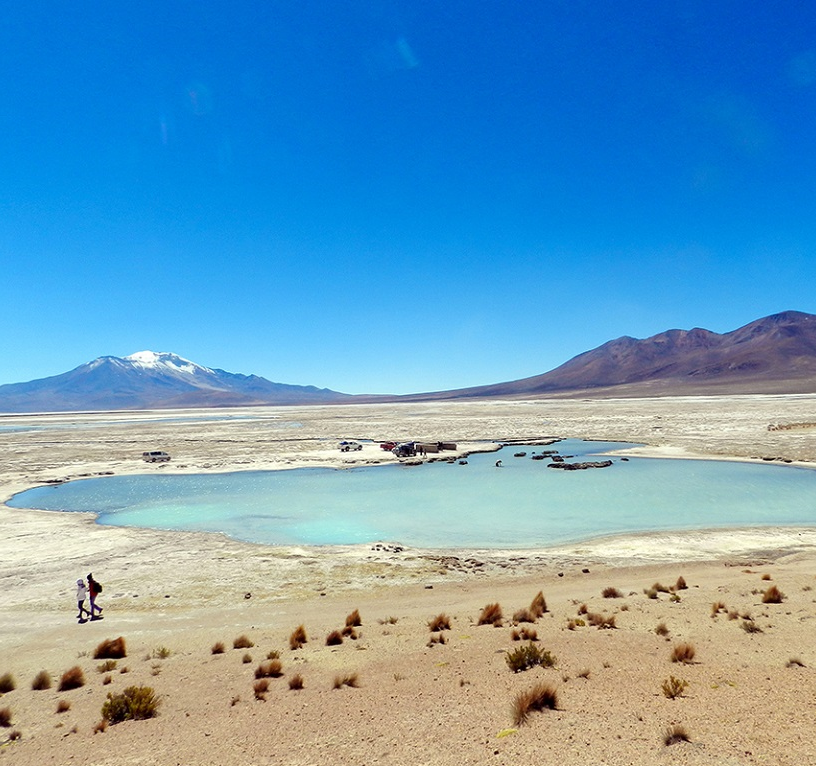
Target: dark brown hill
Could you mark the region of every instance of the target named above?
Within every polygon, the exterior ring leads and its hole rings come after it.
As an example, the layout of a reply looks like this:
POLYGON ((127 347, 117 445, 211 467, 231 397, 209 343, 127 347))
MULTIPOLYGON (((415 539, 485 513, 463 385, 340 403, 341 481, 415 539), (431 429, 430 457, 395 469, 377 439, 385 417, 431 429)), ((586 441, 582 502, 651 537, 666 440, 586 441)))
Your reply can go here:
POLYGON ((757 320, 729 333, 719 334, 700 328, 689 330, 670 330, 642 340, 624 336, 579 355, 550 372, 523 379, 490 385, 417 396, 415 398, 432 399, 572 395, 632 396, 733 393, 816 393, 816 316, 801 312, 787 311, 757 320))

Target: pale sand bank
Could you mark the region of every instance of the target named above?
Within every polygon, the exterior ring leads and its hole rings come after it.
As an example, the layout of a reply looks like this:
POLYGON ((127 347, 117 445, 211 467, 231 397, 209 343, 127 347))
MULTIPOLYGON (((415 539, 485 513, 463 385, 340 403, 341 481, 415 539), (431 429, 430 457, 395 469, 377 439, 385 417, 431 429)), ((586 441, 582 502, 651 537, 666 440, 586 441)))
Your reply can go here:
MULTIPOLYGON (((13 672, 19 688, 0 698, 23 738, 0 749, 0 762, 108 764, 511 763, 816 763, 816 748, 809 733, 816 699, 813 640, 816 530, 812 528, 665 533, 595 540, 541 551, 377 551, 367 547, 281 549, 242 544, 214 535, 100 527, 85 515, 0 510, 0 528, 7 543, 0 561, 0 672, 13 672), (541 643, 559 658, 555 669, 512 674, 504 662, 512 628, 474 627, 480 607, 497 600, 512 614, 543 588, 551 611, 535 625, 541 643), (162 697, 161 717, 92 733, 106 693, 134 683, 152 685, 162 697), (530 724, 503 738, 496 735, 511 725, 510 702, 514 694, 542 677, 555 683, 560 696, 559 710, 534 715, 530 724), (104 584, 105 620, 79 626, 72 621, 73 581, 92 570, 104 584), (300 670, 307 688, 290 692, 285 679, 274 680, 266 703, 253 700, 253 669, 272 648, 282 651, 285 677, 300 670), (114 671, 107 686, 88 655, 100 639, 124 634, 130 648, 126 676, 114 671), (30 691, 31 678, 43 667, 56 676, 78 662, 89 684, 72 692, 30 691), (565 629, 582 602, 617 619, 617 630, 565 629), (356 606, 364 617, 359 639, 332 649, 323 638, 356 606), (681 574, 690 582, 679 603, 645 597, 643 590, 657 580, 670 584, 681 574), (453 626, 446 645, 429 648, 426 621, 442 610, 451 615, 453 626), (245 632, 257 643, 246 666, 241 649, 211 656, 210 646, 245 632), (754 616, 763 633, 749 634, 724 614, 710 618, 711 602, 754 616), (667 660, 674 640, 690 640, 698 648, 698 664, 680 667, 667 660), (665 748, 659 738, 665 725, 685 723, 693 742, 665 748), (670 673, 690 681, 686 697, 668 701, 659 686, 670 673), (781 605, 761 605, 765 571, 788 596, 781 605), (302 621, 313 640, 297 653, 287 650, 288 634, 302 621), (330 689, 336 672, 359 672, 360 689, 330 689), (623 599, 601 599, 600 590, 612 584, 628 595, 623 599), (172 651, 166 660, 142 659, 160 645, 172 651), (667 622, 671 642, 653 633, 659 621, 667 622), (57 716, 56 702, 69 699, 72 710, 57 716), (785 668, 792 656, 806 665, 785 668)), ((372 443, 361 452, 340 456, 334 445, 341 438, 454 440, 472 446, 490 439, 537 439, 555 435, 647 443, 652 455, 783 457, 805 464, 816 461, 816 433, 766 430, 770 423, 811 421, 816 397, 738 397, 704 399, 419 405, 247 410, 243 420, 182 419, 168 425, 140 413, 52 417, 64 430, 0 432, 5 456, 0 491, 4 497, 43 480, 104 472, 241 470, 390 460, 372 443), (165 449, 175 457, 170 470, 146 465, 137 458, 146 449, 165 449)), ((2 418, 2 425, 44 423, 44 419, 2 418)))

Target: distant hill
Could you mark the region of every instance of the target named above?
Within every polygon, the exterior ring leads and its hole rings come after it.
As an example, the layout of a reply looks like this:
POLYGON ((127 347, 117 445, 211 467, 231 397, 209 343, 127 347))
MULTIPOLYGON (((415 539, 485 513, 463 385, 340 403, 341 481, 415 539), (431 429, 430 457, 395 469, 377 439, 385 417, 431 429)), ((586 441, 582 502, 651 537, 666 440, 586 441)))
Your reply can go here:
POLYGON ((274 383, 259 376, 238 374, 203 367, 174 354, 145 351, 121 358, 106 355, 61 375, 28 382, 0 386, 0 411, 9 413, 275 405, 336 404, 359 402, 435 401, 479 398, 594 397, 632 397, 682 395, 770 393, 816 393, 816 315, 791 310, 754 321, 730 333, 720 334, 704 329, 670 330, 642 340, 624 336, 579 355, 551 371, 523 379, 463 389, 407 395, 350 395, 315 387, 274 383))
POLYGON ((670 330, 642 340, 624 336, 581 354, 549 372, 531 377, 497 384, 411 396, 417 400, 517 397, 556 395, 635 396, 734 393, 816 393, 816 316, 801 312, 787 311, 757 320, 731 332, 720 334, 704 329, 670 330))
POLYGON ((103 356, 63 374, 33 381, 0 386, 0 412, 44 412, 203 407, 340 403, 354 398, 328 389, 275 383, 258 376, 237 374, 201 366, 174 354, 143 351, 123 358, 103 356))

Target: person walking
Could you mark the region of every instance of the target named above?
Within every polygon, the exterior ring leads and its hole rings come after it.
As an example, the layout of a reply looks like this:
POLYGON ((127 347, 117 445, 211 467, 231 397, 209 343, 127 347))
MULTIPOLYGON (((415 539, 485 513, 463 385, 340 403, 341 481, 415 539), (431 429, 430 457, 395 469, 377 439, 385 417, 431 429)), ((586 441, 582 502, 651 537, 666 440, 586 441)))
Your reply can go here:
POLYGON ((77 600, 78 612, 77 619, 81 622, 85 622, 83 615, 91 616, 91 612, 88 611, 84 604, 87 596, 87 590, 83 579, 77 579, 77 600))
POLYGON ((93 578, 93 576, 90 572, 87 577, 89 598, 90 602, 90 619, 92 620, 101 619, 94 613, 97 612, 101 613, 104 609, 102 607, 96 604, 96 598, 102 590, 101 584, 93 578))

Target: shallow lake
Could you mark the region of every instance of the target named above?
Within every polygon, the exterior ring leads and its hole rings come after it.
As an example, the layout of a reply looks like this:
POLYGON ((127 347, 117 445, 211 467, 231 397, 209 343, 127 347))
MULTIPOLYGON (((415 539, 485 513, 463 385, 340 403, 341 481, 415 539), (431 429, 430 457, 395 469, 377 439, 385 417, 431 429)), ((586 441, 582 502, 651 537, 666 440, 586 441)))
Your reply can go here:
POLYGON ((82 480, 20 492, 8 504, 15 508, 96 512, 100 524, 221 532, 243 541, 277 544, 353 544, 386 541, 431 548, 533 548, 625 532, 722 527, 813 525, 816 521, 816 472, 787 466, 730 462, 633 458, 626 462, 612 455, 612 467, 568 472, 547 467, 549 460, 531 460, 532 454, 549 448, 574 457, 570 462, 602 460, 602 452, 629 446, 617 443, 565 440, 551 446, 513 446, 491 453, 470 455, 466 464, 440 462, 418 466, 391 465, 341 469, 320 468, 222 474, 117 476, 82 480), (526 457, 512 457, 515 452, 527 452, 526 457))

